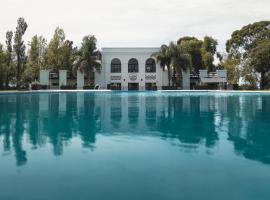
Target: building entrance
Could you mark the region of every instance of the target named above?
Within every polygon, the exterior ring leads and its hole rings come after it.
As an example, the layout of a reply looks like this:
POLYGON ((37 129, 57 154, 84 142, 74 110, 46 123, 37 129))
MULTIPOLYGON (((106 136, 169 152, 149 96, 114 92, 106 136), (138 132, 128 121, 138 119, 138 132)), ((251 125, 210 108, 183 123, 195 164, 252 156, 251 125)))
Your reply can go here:
POLYGON ((128 90, 139 90, 139 83, 128 83, 128 90))

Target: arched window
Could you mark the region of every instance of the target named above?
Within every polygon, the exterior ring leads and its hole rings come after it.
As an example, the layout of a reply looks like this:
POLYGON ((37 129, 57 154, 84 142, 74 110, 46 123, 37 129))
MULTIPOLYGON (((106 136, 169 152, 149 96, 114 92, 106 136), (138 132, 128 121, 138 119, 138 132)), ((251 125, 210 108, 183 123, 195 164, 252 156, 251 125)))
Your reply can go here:
POLYGON ((116 58, 112 60, 111 63, 111 73, 121 73, 121 61, 117 58, 116 58))
POLYGON ((148 73, 155 73, 156 71, 156 63, 154 59, 150 58, 146 60, 145 67, 145 72, 148 73))
POLYGON ((137 59, 132 58, 132 59, 129 60, 128 65, 128 72, 130 73, 134 72, 138 73, 139 72, 139 68, 137 59))

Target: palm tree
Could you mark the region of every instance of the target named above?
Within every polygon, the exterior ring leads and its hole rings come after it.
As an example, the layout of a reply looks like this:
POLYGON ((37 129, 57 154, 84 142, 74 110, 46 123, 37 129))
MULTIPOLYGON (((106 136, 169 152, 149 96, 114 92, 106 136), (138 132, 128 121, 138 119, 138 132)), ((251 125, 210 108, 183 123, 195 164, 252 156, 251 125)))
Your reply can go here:
POLYGON ((167 67, 168 73, 168 78, 169 86, 171 86, 171 57, 169 53, 169 47, 166 45, 162 45, 159 50, 159 51, 153 54, 152 56, 156 58, 156 59, 160 64, 163 69, 164 72, 165 68, 166 67, 167 67))
POLYGON ((177 85, 176 84, 176 74, 181 74, 183 70, 185 72, 190 69, 192 65, 191 58, 190 54, 186 53, 181 47, 173 42, 172 41, 169 45, 168 50, 168 54, 171 59, 171 63, 170 63, 173 70, 173 86, 177 85))
POLYGON ((78 70, 83 73, 87 75, 88 79, 88 84, 90 83, 92 71, 93 73, 95 70, 99 71, 101 66, 101 54, 99 50, 97 49, 96 45, 97 41, 95 37, 96 36, 88 35, 90 36, 86 36, 83 38, 82 45, 77 54, 77 57, 74 63, 74 70, 78 70))

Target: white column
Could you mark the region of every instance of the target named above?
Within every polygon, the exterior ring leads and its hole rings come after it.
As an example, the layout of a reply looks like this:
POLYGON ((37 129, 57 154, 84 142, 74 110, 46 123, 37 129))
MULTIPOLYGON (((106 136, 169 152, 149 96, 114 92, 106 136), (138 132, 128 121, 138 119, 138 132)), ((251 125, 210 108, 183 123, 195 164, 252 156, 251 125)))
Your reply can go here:
POLYGON ((84 73, 81 73, 78 69, 77 74, 77 89, 83 89, 84 83, 84 73))
POLYGON ((66 110, 67 96, 65 95, 68 95, 64 93, 60 93, 59 96, 59 113, 62 117, 63 116, 66 114, 66 110))
POLYGON ((50 70, 40 70, 40 78, 39 76, 40 80, 40 84, 43 85, 49 85, 49 76, 50 70))
POLYGON ((187 72, 182 71, 182 89, 185 90, 190 90, 190 70, 185 71, 187 72))
POLYGON ((207 70, 199 70, 200 79, 201 78, 207 78, 208 77, 208 73, 207 70))
POLYGON ((59 70, 59 87, 64 86, 68 85, 67 84, 67 70, 59 70))

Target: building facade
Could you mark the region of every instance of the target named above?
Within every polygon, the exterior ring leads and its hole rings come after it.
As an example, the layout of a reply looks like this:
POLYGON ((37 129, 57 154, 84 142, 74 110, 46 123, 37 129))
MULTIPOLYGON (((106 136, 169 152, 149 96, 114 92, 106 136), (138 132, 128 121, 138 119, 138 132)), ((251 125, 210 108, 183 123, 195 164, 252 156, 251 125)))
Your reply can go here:
MULTIPOLYGON (((102 48, 101 52, 102 56, 101 70, 94 73, 95 85, 93 88, 117 90, 158 90, 165 89, 169 85, 167 68, 163 69, 153 56, 153 53, 158 52, 160 48, 102 48)), ((227 83, 227 70, 219 70, 210 73, 206 70, 200 70, 199 74, 195 76, 190 75, 190 71, 188 69, 186 72, 182 71, 181 78, 181 86, 176 89, 186 90, 195 89, 195 86, 204 86, 205 88, 224 89, 227 83)), ((50 70, 40 70, 40 84, 50 86, 49 88, 62 88, 60 87, 72 84, 67 79, 67 70, 59 70, 57 81, 51 77, 50 70), (54 85, 55 80, 58 83, 54 85)), ((76 81, 75 79, 77 89, 85 89, 85 74, 77 70, 76 81)))
POLYGON ((168 75, 167 70, 163 70, 160 65, 152 56, 153 53, 158 51, 160 48, 102 48, 102 67, 100 72, 95 72, 95 84, 100 86, 101 89, 110 89, 133 90, 162 89, 162 86, 168 86, 168 75))

